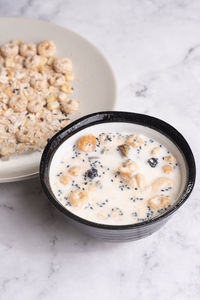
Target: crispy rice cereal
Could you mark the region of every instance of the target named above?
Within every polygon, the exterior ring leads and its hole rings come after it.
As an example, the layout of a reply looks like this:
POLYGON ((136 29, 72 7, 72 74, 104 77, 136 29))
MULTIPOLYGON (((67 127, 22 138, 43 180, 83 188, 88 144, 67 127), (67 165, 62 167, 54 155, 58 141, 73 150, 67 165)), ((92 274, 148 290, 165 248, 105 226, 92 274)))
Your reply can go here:
POLYGON ((69 81, 73 81, 74 77, 71 60, 67 58, 55 58, 56 46, 54 42, 46 40, 41 42, 37 45, 31 42, 24 42, 19 40, 15 40, 1 46, 0 51, 0 157, 5 158, 17 152, 41 150, 45 145, 48 139, 52 137, 55 133, 67 125, 74 112, 78 111, 79 107, 79 101, 71 98, 73 90, 69 81))

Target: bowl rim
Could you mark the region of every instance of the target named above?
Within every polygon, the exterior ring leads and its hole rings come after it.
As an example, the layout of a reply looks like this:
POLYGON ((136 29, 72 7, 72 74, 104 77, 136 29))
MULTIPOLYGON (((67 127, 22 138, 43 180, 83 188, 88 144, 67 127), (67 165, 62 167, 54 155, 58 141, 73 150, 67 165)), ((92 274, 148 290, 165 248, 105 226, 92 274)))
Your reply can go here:
POLYGON ((84 116, 71 123, 52 137, 46 146, 41 157, 40 168, 40 180, 42 188, 48 198, 61 213, 73 220, 81 224, 101 229, 114 230, 124 230, 142 227, 156 223, 165 219, 176 211, 180 207, 182 206, 192 192, 195 183, 196 175, 196 169, 195 160, 191 148, 181 133, 172 126, 164 121, 160 119, 144 114, 122 111, 101 111, 84 116), (58 201, 51 190, 49 179, 49 172, 51 164, 51 161, 55 153, 61 144, 76 133, 88 127, 102 123, 115 123, 113 122, 132 123, 148 127, 157 131, 167 137, 171 141, 172 141, 182 154, 185 160, 188 175, 184 190, 179 197, 176 203, 164 213, 156 217, 139 223, 122 225, 113 225, 96 223, 80 217, 72 213, 58 201))

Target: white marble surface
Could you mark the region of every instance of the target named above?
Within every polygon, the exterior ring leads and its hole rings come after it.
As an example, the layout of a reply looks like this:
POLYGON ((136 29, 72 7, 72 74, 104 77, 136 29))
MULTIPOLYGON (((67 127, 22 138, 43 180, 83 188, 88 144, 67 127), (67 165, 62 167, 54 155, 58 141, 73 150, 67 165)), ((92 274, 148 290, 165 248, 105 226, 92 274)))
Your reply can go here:
MULTIPOLYGON (((199 198, 200 186, 197 178, 196 188, 188 201, 164 228, 150 237, 136 242, 124 244, 104 244, 84 236, 67 224, 49 203, 42 193, 38 179, 27 182, 0 185, 0 300, 71 299, 76 300, 85 299, 89 300, 110 299, 121 300, 152 299, 173 300, 200 299, 200 209, 199 198)), ((200 4, 200 0, 104 0, 100 1, 84 0, 50 0, 46 1, 34 0, 0 0, 0 11, 2 16, 23 16, 48 20, 67 27, 83 35, 96 45, 110 61, 117 76, 119 91, 117 108, 150 114, 168 121, 184 134, 193 149, 198 166, 200 162, 200 142, 199 138, 200 116, 200 4)))

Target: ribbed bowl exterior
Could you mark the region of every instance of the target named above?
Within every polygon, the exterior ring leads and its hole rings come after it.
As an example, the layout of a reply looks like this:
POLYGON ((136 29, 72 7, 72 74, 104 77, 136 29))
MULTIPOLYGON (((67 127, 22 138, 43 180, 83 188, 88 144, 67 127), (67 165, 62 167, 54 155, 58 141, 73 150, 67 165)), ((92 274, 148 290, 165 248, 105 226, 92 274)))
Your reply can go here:
POLYGON ((134 228, 124 229, 123 230, 109 229, 97 228, 93 227, 83 224, 81 224, 66 216, 65 217, 66 221, 71 224, 75 227, 80 231, 89 236, 96 239, 101 240, 105 242, 114 242, 112 243, 126 242, 135 241, 141 239, 150 235, 161 228, 168 220, 170 217, 167 218, 157 223, 154 223, 134 228))

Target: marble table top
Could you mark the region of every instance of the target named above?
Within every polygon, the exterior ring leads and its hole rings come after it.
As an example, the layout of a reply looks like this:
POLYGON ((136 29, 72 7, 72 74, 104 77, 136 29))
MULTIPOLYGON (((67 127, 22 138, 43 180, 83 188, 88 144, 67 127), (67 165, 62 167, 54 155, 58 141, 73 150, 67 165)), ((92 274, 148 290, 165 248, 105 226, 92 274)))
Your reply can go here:
MULTIPOLYGON (((186 203, 160 231, 145 239, 130 243, 122 244, 101 243, 83 235, 65 222, 58 212, 50 206, 46 197, 42 193, 38 179, 24 182, 0 185, 0 300, 30 300, 79 299, 96 300, 104 299, 127 300, 146 299, 177 300, 200 299, 200 230, 199 177, 193 194, 186 203)), ((2 1, 0 3, 1 16, 21 16, 48 20, 69 28, 87 38, 101 50, 110 62, 116 75, 119 89, 117 109, 145 113, 161 118, 175 126, 186 138, 193 149, 198 167, 200 162, 200 137, 199 133, 200 123, 200 0, 123 0, 80 1, 52 0, 45 1, 35 0, 2 1)))

